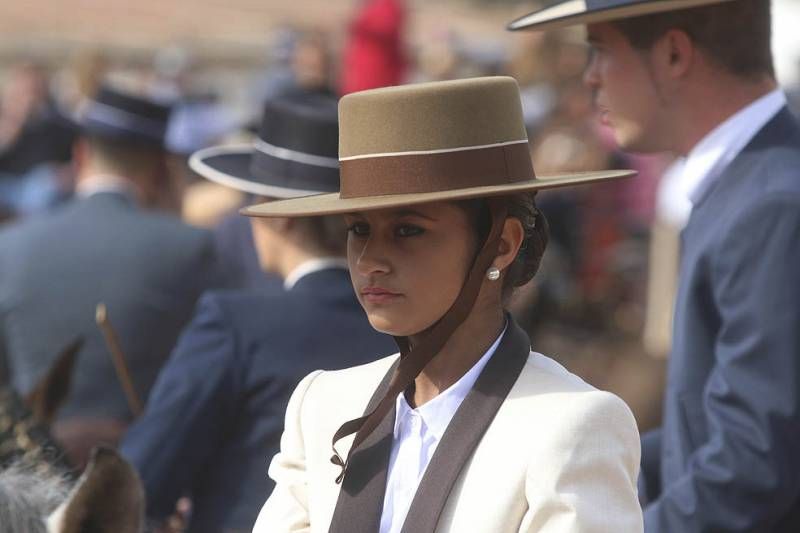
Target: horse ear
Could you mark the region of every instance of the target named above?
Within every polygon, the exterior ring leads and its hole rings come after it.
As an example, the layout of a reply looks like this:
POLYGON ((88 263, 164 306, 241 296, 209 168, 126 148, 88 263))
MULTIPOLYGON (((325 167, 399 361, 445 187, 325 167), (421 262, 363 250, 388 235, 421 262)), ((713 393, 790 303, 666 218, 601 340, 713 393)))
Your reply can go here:
POLYGON ((144 518, 144 494, 141 482, 134 469, 114 450, 107 448, 96 448, 85 471, 65 502, 47 518, 48 533, 139 533, 143 530, 144 518))
POLYGON ((52 424, 59 409, 69 394, 75 361, 84 341, 83 337, 77 337, 64 349, 42 379, 37 384, 25 398, 25 405, 33 412, 34 419, 48 426, 52 424))

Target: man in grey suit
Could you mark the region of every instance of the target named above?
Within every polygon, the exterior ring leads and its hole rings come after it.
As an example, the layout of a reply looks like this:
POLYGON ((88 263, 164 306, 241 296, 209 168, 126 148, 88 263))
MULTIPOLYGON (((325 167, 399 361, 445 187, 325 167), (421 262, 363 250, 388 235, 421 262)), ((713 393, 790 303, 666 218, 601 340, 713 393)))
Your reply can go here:
POLYGON ((694 183, 692 215, 682 235, 682 258, 662 430, 643 439, 643 493, 646 532, 800 532, 800 233, 800 129, 775 81, 770 48, 771 18, 769 0, 582 0, 562 3, 512 22, 511 29, 550 27, 586 23, 594 55, 586 73, 587 84, 593 89, 602 118, 624 149, 645 152, 672 151, 683 157, 683 178, 694 183))
POLYGON ((74 150, 78 173, 76 199, 56 212, 32 218, 0 231, 0 360, 6 365, 9 382, 21 393, 27 393, 65 346, 78 335, 86 340, 78 359, 71 390, 54 431, 74 460, 81 464, 88 449, 99 441, 111 441, 112 445, 133 417, 104 339, 95 321, 96 304, 104 302, 129 366, 134 389, 144 399, 184 325, 188 322, 198 296, 215 281, 213 242, 208 232, 188 226, 156 206, 172 203, 164 200, 167 183, 163 137, 169 114, 167 107, 108 88, 101 89, 79 120, 82 134, 74 150))

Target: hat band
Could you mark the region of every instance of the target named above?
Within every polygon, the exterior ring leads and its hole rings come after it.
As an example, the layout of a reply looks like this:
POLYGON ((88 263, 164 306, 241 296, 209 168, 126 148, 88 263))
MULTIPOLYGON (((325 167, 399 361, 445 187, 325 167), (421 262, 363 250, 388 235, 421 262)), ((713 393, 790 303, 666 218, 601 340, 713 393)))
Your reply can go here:
POLYGON ((340 176, 337 159, 332 160, 338 165, 335 169, 325 166, 316 166, 299 162, 294 159, 287 159, 274 156, 261 151, 254 151, 251 158, 250 171, 253 177, 263 184, 285 188, 306 191, 311 191, 318 194, 335 192, 339 190, 340 176))
POLYGON ((330 168, 339 170, 339 160, 335 157, 328 157, 302 152, 271 144, 262 139, 258 138, 254 142, 255 149, 264 154, 274 157, 303 164, 330 168))
POLYGON ((620 0, 585 0, 587 10, 591 10, 604 9, 623 6, 632 3, 630 2, 620 2, 620 0))
POLYGON ((160 139, 164 136, 167 125, 166 123, 140 116, 134 113, 121 109, 93 100, 88 103, 83 116, 83 121, 86 126, 94 123, 102 127, 109 127, 155 138, 160 139))
POLYGON ((402 194, 417 194, 486 186, 505 185, 535 178, 527 141, 518 143, 434 153, 413 153, 393 156, 389 155, 341 160, 341 183, 340 198, 345 199, 402 194))

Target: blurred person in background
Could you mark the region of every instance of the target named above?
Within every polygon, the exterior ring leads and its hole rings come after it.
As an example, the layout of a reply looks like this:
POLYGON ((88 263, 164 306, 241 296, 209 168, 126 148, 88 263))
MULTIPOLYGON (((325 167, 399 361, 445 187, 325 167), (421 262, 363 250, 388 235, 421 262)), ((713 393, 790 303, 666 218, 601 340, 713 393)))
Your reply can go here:
POLYGON ((52 81, 53 96, 61 110, 68 114, 74 113, 86 100, 94 96, 104 82, 108 73, 110 60, 105 51, 98 47, 88 47, 75 50, 69 57, 64 65, 54 73, 52 81))
POLYGON ((311 92, 318 92, 334 96, 334 71, 336 66, 333 60, 330 35, 322 29, 285 27, 275 32, 274 42, 271 48, 270 62, 248 92, 248 108, 253 112, 248 126, 257 131, 263 103, 282 94, 300 89, 311 92))
POLYGON ((52 364, 52 359, 78 335, 86 340, 78 359, 70 393, 53 431, 77 466, 83 465, 92 446, 100 441, 114 445, 136 413, 126 399, 102 334, 95 322, 95 308, 104 302, 130 369, 132 384, 139 395, 146 395, 202 292, 214 283, 216 267, 210 233, 185 225, 171 214, 159 212, 157 206, 170 204, 171 187, 166 185, 163 143, 169 108, 105 86, 86 104, 79 122, 81 137, 74 148, 77 171, 76 199, 51 213, 34 216, 0 231, 0 362, 5 362, 13 388, 25 395, 52 364))
POLYGON ((0 93, 0 208, 13 214, 29 214, 51 206, 71 192, 71 178, 67 164, 70 160, 75 133, 69 122, 59 111, 50 95, 47 76, 42 67, 29 63, 21 63, 11 68, 0 93))
MULTIPOLYGON (((273 482, 265 475, 266 465, 278 449, 289 395, 303 377, 316 369, 337 369, 365 362, 396 350, 392 338, 375 332, 370 326, 350 284, 344 253, 347 230, 338 218, 251 220, 260 266, 282 282, 257 289, 214 291, 205 294, 153 389, 145 413, 127 433, 121 449, 138 470, 146 487, 149 516, 160 524, 175 511, 177 499, 188 494, 193 502, 188 532, 250 532, 263 502, 272 490, 273 482)), ((192 156, 192 168, 212 181, 263 198, 287 198, 339 190, 337 99, 312 92, 292 91, 267 102, 258 139, 250 145, 213 147, 192 156)))
POLYGON ((294 84, 292 88, 312 92, 316 92, 332 96, 335 95, 333 79, 334 79, 334 66, 331 49, 330 36, 323 30, 307 30, 301 34, 294 47, 291 59, 291 65, 294 78, 294 84))
POLYGON ((347 31, 347 39, 343 55, 341 77, 339 91, 342 95, 373 88, 398 85, 406 81, 407 63, 405 48, 405 32, 407 12, 404 0, 363 0, 347 31))
POLYGON ((556 59, 560 42, 561 34, 554 32, 546 33, 531 33, 523 35, 521 39, 516 42, 507 67, 510 75, 517 79, 520 87, 526 129, 533 135, 537 133, 540 126, 553 111, 557 103, 556 83, 557 79, 556 66, 556 59))
MULTIPOLYGON (((282 34, 283 62, 274 68, 277 72, 267 71, 268 76, 262 80, 258 88, 266 97, 262 101, 270 101, 285 94, 295 94, 299 91, 326 98, 335 98, 332 82, 334 69, 330 48, 329 36, 323 31, 305 30, 282 34)), ((220 221, 213 223, 213 232, 225 286, 231 288, 259 287, 265 284, 270 285, 280 284, 281 280, 271 272, 265 273, 259 263, 253 243, 252 227, 246 218, 238 215, 238 208, 253 201, 252 194, 241 195, 234 210, 225 212, 220 221)), ((213 195, 218 199, 228 195, 222 192, 213 195)), ((247 129, 257 130, 259 126, 253 125, 247 129)), ((192 194, 199 188, 193 186, 192 194)))
POLYGON ((796 532, 800 526, 800 455, 800 328, 800 128, 775 80, 770 44, 771 12, 769 0, 687 0, 679 6, 667 0, 614 0, 603 2, 574 2, 539 11, 512 22, 511 29, 541 29, 568 24, 588 24, 588 38, 594 52, 585 79, 622 149, 646 152, 670 151, 682 155, 682 179, 690 182, 691 213, 682 235, 681 265, 662 429, 643 438, 643 473, 640 493, 645 506, 645 529, 648 533, 718 531, 796 532))

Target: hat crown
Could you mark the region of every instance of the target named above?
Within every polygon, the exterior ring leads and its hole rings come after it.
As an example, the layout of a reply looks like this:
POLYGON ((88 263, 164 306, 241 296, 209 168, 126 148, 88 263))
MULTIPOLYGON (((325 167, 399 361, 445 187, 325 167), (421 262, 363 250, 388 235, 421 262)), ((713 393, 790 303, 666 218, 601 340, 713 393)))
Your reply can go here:
POLYGON ((261 140, 271 145, 311 155, 336 159, 338 155, 338 120, 337 99, 331 95, 304 91, 287 93, 265 103, 259 134, 261 140))
POLYGON ((350 94, 342 98, 339 105, 339 159, 385 154, 442 150, 453 150, 527 140, 517 82, 512 77, 485 77, 451 81, 426 83, 370 90, 350 94))
POLYGON ((170 106, 164 105, 155 101, 114 89, 108 86, 102 86, 93 99, 95 103, 99 103, 105 105, 151 120, 166 124, 169 119, 171 111, 170 106))
POLYGON ((339 109, 340 129, 341 197, 349 198, 383 195, 438 192, 474 187, 491 186, 523 181, 534 177, 517 83, 511 77, 486 77, 373 90, 350 94, 341 100, 339 109))
POLYGON ((91 135, 158 144, 163 144, 171 112, 170 107, 146 98, 121 91, 106 85, 101 87, 85 105, 79 119, 79 125, 84 132, 91 135))

